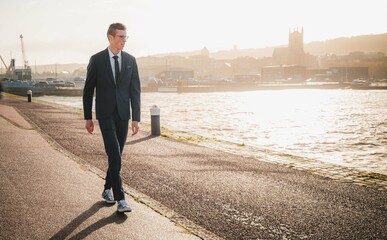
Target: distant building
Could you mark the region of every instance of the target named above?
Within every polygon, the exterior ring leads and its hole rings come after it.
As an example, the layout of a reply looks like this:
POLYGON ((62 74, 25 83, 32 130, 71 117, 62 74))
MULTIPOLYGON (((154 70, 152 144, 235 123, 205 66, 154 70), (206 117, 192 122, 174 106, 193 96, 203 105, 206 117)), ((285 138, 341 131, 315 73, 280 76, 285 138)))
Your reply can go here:
POLYGON ((234 82, 241 83, 256 83, 260 81, 261 79, 261 78, 260 74, 245 74, 241 75, 234 75, 233 80, 234 82))
POLYGON ((156 77, 160 79, 164 82, 175 82, 178 80, 188 80, 194 78, 194 71, 192 70, 176 68, 175 69, 171 69, 163 71, 157 74, 156 77))
POLYGON ((302 27, 301 31, 295 30, 292 33, 289 29, 288 47, 275 48, 272 55, 272 65, 297 65, 312 66, 317 64, 316 58, 309 54, 305 53, 304 49, 304 45, 303 36, 304 32, 302 27))
POLYGON ((205 46, 201 51, 199 55, 194 55, 189 57, 188 60, 187 65, 185 66, 189 67, 188 66, 195 70, 196 76, 200 78, 204 77, 208 77, 209 73, 209 68, 211 67, 212 63, 212 61, 210 57, 209 58, 210 53, 208 49, 205 46))
POLYGON ((355 79, 367 79, 369 78, 369 74, 368 67, 333 67, 329 69, 332 74, 332 78, 337 81, 342 82, 350 82, 355 79))
POLYGON ((307 75, 306 68, 305 66, 297 65, 283 65, 279 66, 270 66, 262 67, 261 71, 261 75, 262 81, 273 82, 282 82, 286 81, 291 82, 301 82, 305 79, 307 75))
POLYGON ((208 49, 205 47, 201 50, 201 55, 203 56, 207 56, 205 57, 209 58, 209 54, 210 54, 208 49))
POLYGON ((282 48, 275 48, 272 55, 273 64, 278 65, 280 65, 287 64, 288 60, 288 48, 284 47, 282 48))
POLYGON ((305 63, 305 54, 304 50, 303 33, 303 29, 302 27, 301 32, 296 31, 292 32, 291 33, 289 29, 289 32, 288 49, 287 64, 293 64, 304 65, 305 63))
POLYGON ((307 76, 311 81, 324 82, 350 82, 354 80, 355 79, 369 79, 369 68, 367 67, 329 67, 331 68, 317 69, 308 69, 307 72, 307 76))

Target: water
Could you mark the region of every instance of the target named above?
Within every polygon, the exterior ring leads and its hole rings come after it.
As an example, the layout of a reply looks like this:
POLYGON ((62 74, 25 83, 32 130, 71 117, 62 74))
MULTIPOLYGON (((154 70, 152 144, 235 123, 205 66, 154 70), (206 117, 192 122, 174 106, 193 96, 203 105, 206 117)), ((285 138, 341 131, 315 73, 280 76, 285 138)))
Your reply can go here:
MULTIPOLYGON (((278 91, 224 92, 204 93, 142 93, 142 118, 145 123, 150 121, 149 110, 152 105, 158 105, 161 109, 161 125, 172 131, 182 131, 198 135, 237 143, 309 159, 317 159, 321 161, 387 174, 387 91, 319 90, 282 90, 278 91)), ((81 97, 52 97, 45 96, 38 99, 82 108, 81 97)))

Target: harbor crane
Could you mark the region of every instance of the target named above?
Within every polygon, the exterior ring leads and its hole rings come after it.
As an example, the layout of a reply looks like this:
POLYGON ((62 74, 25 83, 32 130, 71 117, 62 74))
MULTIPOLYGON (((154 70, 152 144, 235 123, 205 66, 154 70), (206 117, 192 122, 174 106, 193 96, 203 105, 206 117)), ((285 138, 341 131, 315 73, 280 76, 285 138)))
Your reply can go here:
POLYGON ((6 70, 6 74, 9 74, 11 70, 11 65, 9 66, 7 66, 5 62, 1 56, 0 54, 0 58, 2 62, 5 67, 6 70))
POLYGON ((4 59, 0 56, 1 61, 4 65, 6 69, 6 73, 4 74, 0 74, 2 75, 1 77, 5 79, 10 79, 16 81, 31 81, 32 79, 31 69, 26 59, 25 50, 23 39, 23 35, 20 35, 22 51, 23 58, 24 64, 23 68, 16 69, 15 61, 16 60, 11 58, 11 62, 9 66, 5 63, 4 59))
POLYGON ((24 69, 28 69, 29 68, 28 61, 26 59, 25 50, 24 45, 23 36, 21 33, 20 37, 21 41, 22 52, 24 64, 24 69))

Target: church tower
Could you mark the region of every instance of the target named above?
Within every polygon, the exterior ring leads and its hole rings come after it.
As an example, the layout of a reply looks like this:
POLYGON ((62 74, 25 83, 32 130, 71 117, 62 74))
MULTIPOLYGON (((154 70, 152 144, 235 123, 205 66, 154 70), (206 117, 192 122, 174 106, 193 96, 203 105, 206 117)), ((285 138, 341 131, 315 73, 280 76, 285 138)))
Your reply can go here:
POLYGON ((299 33, 298 29, 291 32, 289 28, 289 32, 288 53, 288 64, 296 65, 300 65, 303 64, 303 60, 305 55, 304 49, 303 34, 303 27, 299 33))
POLYGON ((201 55, 207 57, 209 57, 209 51, 205 46, 201 51, 201 55))

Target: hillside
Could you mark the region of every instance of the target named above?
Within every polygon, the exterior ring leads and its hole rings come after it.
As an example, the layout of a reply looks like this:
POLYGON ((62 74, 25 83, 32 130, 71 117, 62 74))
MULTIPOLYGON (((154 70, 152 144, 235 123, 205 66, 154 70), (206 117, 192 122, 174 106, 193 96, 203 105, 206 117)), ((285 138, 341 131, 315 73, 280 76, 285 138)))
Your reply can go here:
POLYGON ((53 75, 56 71, 59 74, 63 72, 67 72, 71 73, 75 71, 76 70, 82 69, 86 69, 87 65, 88 64, 83 64, 72 63, 68 64, 53 64, 43 65, 31 66, 33 72, 43 73, 53 73, 53 75))
MULTIPOLYGON (((382 34, 370 35, 365 35, 349 37, 343 37, 325 41, 313 42, 304 44, 304 48, 305 52, 318 56, 333 53, 337 55, 346 55, 351 52, 362 51, 366 53, 373 52, 382 52, 387 55, 387 33, 382 34)), ((215 52, 210 52, 210 57, 217 59, 230 59, 247 56, 258 58, 271 57, 275 47, 287 47, 285 46, 274 46, 272 47, 249 49, 228 50, 215 52)), ((160 57, 170 55, 188 56, 200 54, 200 51, 194 51, 192 52, 168 53, 164 54, 154 55, 160 57)))
POLYGON ((351 52, 357 51, 361 51, 366 53, 371 52, 382 52, 387 55, 387 33, 383 34, 358 36, 347 38, 343 37, 323 42, 315 42, 309 43, 304 46, 305 51, 313 55, 324 55, 328 53, 333 53, 337 55, 346 55, 351 52))

